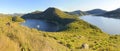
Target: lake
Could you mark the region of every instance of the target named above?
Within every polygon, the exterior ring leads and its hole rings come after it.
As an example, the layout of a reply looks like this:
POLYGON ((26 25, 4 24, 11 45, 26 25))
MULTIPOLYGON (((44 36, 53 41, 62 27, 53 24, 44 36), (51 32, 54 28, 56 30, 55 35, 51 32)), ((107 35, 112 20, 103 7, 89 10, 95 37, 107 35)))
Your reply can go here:
POLYGON ((31 19, 27 19, 24 23, 21 24, 24 26, 26 26, 30 28, 35 28, 39 30, 51 32, 54 32, 59 30, 59 28, 57 24, 50 22, 48 22, 44 20, 31 19))
MULTIPOLYGON (((103 31, 110 34, 120 34, 120 19, 106 18, 107 17, 97 16, 93 16, 89 15, 87 16, 83 16, 79 18, 82 19, 87 22, 98 27, 103 31)), ((42 20, 32 19, 28 19, 23 23, 21 24, 24 26, 26 26, 30 28, 35 28, 39 30, 51 32, 54 32, 59 31, 60 27, 59 29, 59 25, 55 24, 56 23, 49 22, 42 20)))
POLYGON ((83 16, 79 18, 82 19, 87 22, 98 27, 103 31, 110 34, 120 34, 120 19, 106 18, 107 17, 97 16, 93 16, 89 15, 87 16, 83 16))

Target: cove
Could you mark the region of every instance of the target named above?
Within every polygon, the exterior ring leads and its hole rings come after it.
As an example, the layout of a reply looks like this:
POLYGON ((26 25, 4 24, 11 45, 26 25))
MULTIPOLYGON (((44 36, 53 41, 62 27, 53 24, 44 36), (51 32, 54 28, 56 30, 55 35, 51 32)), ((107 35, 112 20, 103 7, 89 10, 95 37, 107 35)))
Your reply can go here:
POLYGON ((56 24, 52 22, 50 22, 43 20, 31 19, 25 19, 27 20, 20 25, 26 26, 30 28, 34 28, 42 31, 55 32, 59 30, 59 26, 56 24))

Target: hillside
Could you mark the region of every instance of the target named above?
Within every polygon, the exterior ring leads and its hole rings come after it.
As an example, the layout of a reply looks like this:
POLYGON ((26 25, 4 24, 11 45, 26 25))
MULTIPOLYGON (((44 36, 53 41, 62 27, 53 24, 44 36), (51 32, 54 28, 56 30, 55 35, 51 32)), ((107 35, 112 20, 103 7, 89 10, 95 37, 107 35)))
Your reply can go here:
MULTIPOLYGON (((69 17, 69 15, 65 13, 65 14, 63 12, 59 12, 59 14, 57 11, 60 11, 59 10, 55 10, 59 16, 57 17, 61 16, 60 17, 60 19, 71 18, 76 20, 73 21, 66 25, 67 27, 67 29, 59 32, 50 32, 40 31, 36 29, 32 29, 21 25, 19 24, 22 23, 24 20, 21 18, 20 17, 15 19, 15 21, 14 22, 14 17, 11 16, 7 17, 9 16, 0 17, 0 51, 120 51, 119 46, 120 48, 120 35, 110 35, 101 31, 100 29, 95 26, 88 23, 83 20, 79 19, 76 19, 76 18, 71 16, 69 17), (19 21, 19 20, 23 20, 23 21, 19 21), (65 16, 62 16, 60 15, 64 15, 65 16)), ((50 18, 49 19, 53 17, 53 19, 55 15, 56 17, 56 14, 53 15, 53 11, 52 13, 51 8, 50 8, 46 11, 39 14, 44 14, 45 18, 47 17, 48 19, 47 15, 49 15, 50 18)), ((53 7, 52 9, 54 10, 53 7)), ((38 14, 37 16, 39 17, 38 14)), ((31 17, 30 19, 32 19, 31 17)), ((48 20, 47 18, 46 20, 48 20)))
POLYGON ((45 11, 41 13, 31 14, 26 14, 21 17, 24 19, 43 19, 49 21, 57 22, 57 23, 61 24, 65 25, 63 24, 67 24, 75 20, 75 18, 76 20, 78 16, 74 15, 72 15, 65 13, 62 11, 56 8, 52 7, 49 8, 45 10, 45 11))
POLYGON ((12 17, 0 17, 0 28, 1 26, 0 31, 0 51, 49 51, 47 50, 54 51, 61 51, 59 50, 63 49, 63 51, 69 50, 67 47, 63 46, 56 42, 57 41, 49 37, 45 37, 43 36, 44 32, 39 31, 35 29, 30 29, 26 27, 22 26, 19 24, 21 22, 16 22, 12 21, 12 17))

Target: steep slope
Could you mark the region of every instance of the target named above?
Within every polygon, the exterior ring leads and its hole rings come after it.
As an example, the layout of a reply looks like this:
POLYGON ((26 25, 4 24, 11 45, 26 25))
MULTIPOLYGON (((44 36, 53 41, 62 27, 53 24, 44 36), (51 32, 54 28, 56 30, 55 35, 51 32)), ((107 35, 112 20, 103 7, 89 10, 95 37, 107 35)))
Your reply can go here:
POLYGON ((98 15, 98 16, 102 16, 112 18, 116 18, 120 19, 120 8, 117 9, 112 11, 107 12, 103 14, 98 15))
POLYGON ((99 9, 92 9, 94 10, 86 11, 86 12, 93 15, 97 15, 106 13, 107 11, 99 9))

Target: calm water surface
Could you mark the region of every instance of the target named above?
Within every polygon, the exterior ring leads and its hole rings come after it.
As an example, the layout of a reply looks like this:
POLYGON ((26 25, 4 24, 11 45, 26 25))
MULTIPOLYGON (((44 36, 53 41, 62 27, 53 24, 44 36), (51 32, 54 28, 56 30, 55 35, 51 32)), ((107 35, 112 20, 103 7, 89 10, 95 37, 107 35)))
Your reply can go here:
POLYGON ((53 31, 58 31, 59 29, 58 25, 54 24, 56 23, 47 22, 43 20, 30 19, 28 19, 23 23, 21 24, 24 26, 26 26, 31 28, 35 28, 39 30, 46 31, 55 32, 53 31))
POLYGON ((110 34, 120 34, 120 19, 107 18, 98 16, 94 16, 88 15, 90 16, 83 16, 79 18, 82 19, 90 23, 91 24, 92 24, 98 27, 103 31, 110 34))
MULTIPOLYGON (((120 34, 120 19, 107 18, 98 16, 92 16, 88 15, 90 16, 83 16, 79 18, 82 19, 90 23, 91 24, 92 24, 98 27, 103 31, 110 34, 120 34)), ((22 23, 23 26, 26 26, 31 28, 35 28, 39 30, 46 31, 51 31, 52 32, 60 30, 59 29, 58 25, 54 24, 56 23, 47 22, 43 20, 29 19, 27 19, 26 22, 22 23)))

